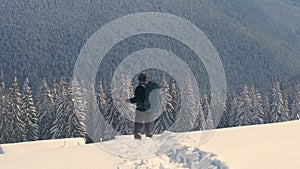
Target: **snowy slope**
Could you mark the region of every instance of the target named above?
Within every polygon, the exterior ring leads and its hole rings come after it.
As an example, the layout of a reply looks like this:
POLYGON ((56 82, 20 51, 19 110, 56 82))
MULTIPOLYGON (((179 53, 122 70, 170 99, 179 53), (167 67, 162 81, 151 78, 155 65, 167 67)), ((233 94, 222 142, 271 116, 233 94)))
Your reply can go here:
MULTIPOLYGON (((251 126, 219 130, 204 144, 199 146, 201 150, 215 152, 218 156, 218 158, 229 166, 229 168, 236 169, 300 169, 300 164, 299 160, 300 154, 300 121, 293 121, 284 123, 263 125, 261 126, 251 126)), ((199 133, 191 133, 183 144, 196 146, 192 140, 197 140, 199 133)))
POLYGON ((28 142, 16 144, 9 144, 1 145, 1 153, 0 154, 23 153, 40 151, 51 150, 56 150, 62 148, 71 147, 85 144, 85 140, 82 138, 71 138, 69 139, 60 139, 45 141, 40 141, 28 142))
MULTIPOLYGON (((114 140, 95 144, 85 145, 80 144, 68 147, 61 147, 54 149, 46 149, 38 151, 29 152, 29 151, 18 152, 14 149, 14 145, 9 145, 10 149, 10 153, 5 153, 0 155, 0 167, 6 169, 51 169, 86 169, 103 168, 107 169, 114 168, 124 169, 139 168, 162 168, 222 168, 245 169, 281 169, 283 168, 296 169, 300 168, 300 164, 298 160, 300 156, 300 138, 299 134, 300 126, 300 121, 293 121, 284 123, 272 124, 257 126, 252 126, 217 130, 208 141, 204 143, 200 143, 200 138, 203 132, 196 132, 177 134, 167 132, 157 136, 152 139, 145 139, 141 141, 132 140, 130 136, 119 136, 114 140), (178 143, 172 146, 170 150, 165 151, 169 139, 178 139, 178 143)), ((22 144, 15 144, 15 149, 24 149, 28 148, 28 144, 20 143, 22 144)), ((51 141, 43 141, 43 144, 47 144, 51 145, 51 141)), ((0 145, 1 148, 6 149, 7 145, 0 145)))

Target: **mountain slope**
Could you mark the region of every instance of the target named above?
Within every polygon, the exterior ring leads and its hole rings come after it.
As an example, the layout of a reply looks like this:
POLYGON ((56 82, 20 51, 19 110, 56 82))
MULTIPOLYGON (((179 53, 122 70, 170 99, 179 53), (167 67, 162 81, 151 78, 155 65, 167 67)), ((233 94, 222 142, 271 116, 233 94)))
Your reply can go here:
MULTIPOLYGON (((266 0, 249 0, 241 1, 235 0, 207 1, 203 0, 177 1, 128 0, 124 1, 116 0, 108 1, 102 0, 84 1, 80 0, 52 1, 41 0, 28 2, 18 0, 2 2, 0 6, 0 32, 1 36, 0 43, 0 70, 4 71, 8 80, 15 72, 22 81, 27 75, 31 80, 36 91, 42 77, 48 77, 50 82, 55 76, 58 80, 61 76, 71 77, 74 65, 81 49, 89 37, 103 25, 122 16, 133 13, 150 11, 157 12, 167 12, 189 20, 201 29, 209 38, 219 53, 225 69, 229 89, 233 90, 245 83, 251 83, 264 90, 270 86, 272 75, 278 75, 284 82, 300 80, 296 78, 300 73, 299 67, 300 63, 299 55, 300 51, 300 11, 298 2, 290 0, 276 0, 272 1, 266 0)), ((101 64, 99 70, 99 79, 105 79, 107 75, 111 75, 120 60, 132 52, 148 47, 158 47, 171 51, 180 56, 193 68, 200 83, 207 84, 207 74, 203 65, 195 59, 195 54, 178 41, 164 37, 153 35, 142 35, 136 37, 132 37, 117 45, 108 53, 107 57, 114 57, 113 61, 101 64)))

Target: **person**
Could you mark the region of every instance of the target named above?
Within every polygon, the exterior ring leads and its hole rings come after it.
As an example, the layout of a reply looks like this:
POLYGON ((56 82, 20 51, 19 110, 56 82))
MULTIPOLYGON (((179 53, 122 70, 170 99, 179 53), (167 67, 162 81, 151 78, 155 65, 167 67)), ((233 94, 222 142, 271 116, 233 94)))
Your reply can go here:
POLYGON ((140 134, 144 123, 144 130, 146 134, 146 137, 150 137, 150 139, 153 135, 151 130, 152 116, 152 112, 149 111, 150 107, 149 95, 151 91, 149 91, 148 86, 147 76, 146 72, 141 72, 138 77, 139 83, 134 92, 134 98, 124 99, 121 100, 123 104, 129 103, 136 104, 135 118, 134 129, 134 138, 137 139, 141 139, 141 135, 140 134))

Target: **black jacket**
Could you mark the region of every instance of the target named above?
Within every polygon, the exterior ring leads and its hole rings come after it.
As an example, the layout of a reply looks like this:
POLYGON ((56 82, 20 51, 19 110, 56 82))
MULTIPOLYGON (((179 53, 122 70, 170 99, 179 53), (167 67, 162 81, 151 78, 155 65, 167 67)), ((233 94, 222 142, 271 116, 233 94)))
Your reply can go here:
POLYGON ((128 101, 132 103, 136 103, 137 108, 136 109, 140 111, 146 111, 144 106, 145 94, 145 88, 143 86, 139 85, 140 86, 137 86, 134 92, 134 97, 127 100, 128 101))
POLYGON ((151 105, 149 100, 149 96, 152 91, 156 89, 160 89, 160 87, 157 83, 153 82, 149 81, 151 82, 144 83, 140 83, 139 86, 137 86, 134 92, 134 97, 126 100, 127 102, 136 103, 137 108, 136 109, 140 111, 146 111, 150 109, 151 105))

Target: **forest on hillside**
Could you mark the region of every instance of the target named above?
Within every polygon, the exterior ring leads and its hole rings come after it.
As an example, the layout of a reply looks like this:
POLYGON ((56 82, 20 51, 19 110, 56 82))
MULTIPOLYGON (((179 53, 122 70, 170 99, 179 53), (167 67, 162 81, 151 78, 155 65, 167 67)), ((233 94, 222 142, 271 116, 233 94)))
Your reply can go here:
MULTIPOLYGON (((38 94, 33 96, 28 78, 21 89, 15 76, 11 87, 7 87, 3 78, 1 79, 0 98, 0 143, 10 143, 48 139, 53 139, 77 137, 82 137, 89 139, 88 133, 92 132, 100 139, 92 141, 101 141, 108 140, 119 134, 130 135, 133 131, 133 122, 128 119, 118 111, 111 95, 104 89, 102 80, 98 82, 95 94, 86 90, 86 84, 79 82, 75 79, 67 80, 63 78, 58 81, 54 80, 50 83, 45 79, 42 80, 38 94), (92 96, 97 98, 98 107, 94 107, 90 102, 92 96), (97 113, 96 108, 100 110, 101 114, 97 113)), ((253 86, 245 85, 237 91, 233 95, 227 94, 227 99, 221 120, 212 118, 211 103, 210 92, 203 94, 197 103, 192 97, 192 93, 185 93, 186 96, 181 96, 175 81, 169 80, 164 77, 158 82, 161 87, 161 96, 165 102, 161 115, 152 122, 153 130, 154 134, 159 134, 165 131, 180 132, 184 132, 179 129, 185 125, 192 131, 205 130, 216 128, 221 128, 281 122, 292 120, 298 120, 300 117, 300 84, 293 86, 293 90, 288 94, 277 77, 273 77, 269 93, 263 94, 253 86), (189 105, 185 106, 181 105, 181 99, 189 98, 189 105), (185 108, 181 114, 178 113, 182 106, 185 108), (175 121, 179 121, 178 125, 175 121)), ((131 80, 124 76, 122 84, 125 89, 124 93, 128 98, 133 96, 133 92, 134 88, 131 80)), ((135 108, 134 105, 125 105, 125 108, 134 113, 135 108)), ((191 83, 188 79, 185 83, 191 83)))
MULTIPOLYGON (((282 81, 285 87, 293 86, 297 83, 300 76, 299 65, 300 41, 299 8, 299 1, 293 0, 278 0, 242 1, 236 0, 226 1, 222 0, 218 1, 194 0, 187 1, 173 0, 160 1, 154 0, 113 0, 109 1, 101 0, 84 1, 80 0, 48 1, 49 0, 31 1, 16 0, 12 1, 4 1, 0 6, 0 70, 4 71, 7 81, 10 85, 15 74, 20 82, 24 83, 27 76, 30 80, 32 89, 35 95, 38 91, 41 79, 46 78, 53 79, 68 78, 72 77, 73 69, 80 51, 89 38, 104 25, 122 16, 146 11, 168 13, 186 19, 202 30, 212 43, 218 52, 225 71, 230 92, 234 91, 244 84, 254 84, 261 92, 265 92, 271 84, 272 75, 277 75, 282 81)), ((128 38, 115 45, 106 55, 107 61, 99 66, 99 71, 105 75, 111 75, 119 62, 125 57, 136 51, 148 48, 160 48, 174 53, 188 64, 194 72, 197 79, 207 78, 205 67, 189 47, 175 39, 161 35, 151 34, 146 34, 128 38)), ((107 81, 106 76, 101 76, 98 80, 107 81)))

